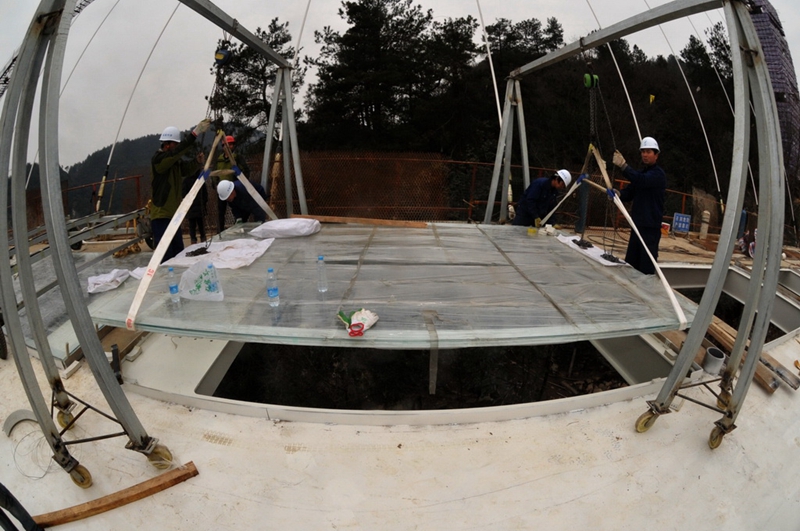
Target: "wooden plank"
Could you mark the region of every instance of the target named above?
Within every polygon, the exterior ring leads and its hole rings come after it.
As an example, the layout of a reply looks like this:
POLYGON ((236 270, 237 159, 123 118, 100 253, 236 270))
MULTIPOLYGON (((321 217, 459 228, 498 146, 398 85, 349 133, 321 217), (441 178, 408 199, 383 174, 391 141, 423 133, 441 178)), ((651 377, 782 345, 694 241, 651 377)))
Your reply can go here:
POLYGON ((770 354, 762 352, 760 359, 761 363, 773 371, 786 383, 796 391, 800 387, 800 378, 791 372, 770 354))
MULTIPOLYGON (((737 332, 736 330, 716 316, 713 316, 708 332, 713 338, 719 342, 728 353, 732 351, 737 332)), ((780 381, 772 370, 762 363, 758 363, 754 377, 754 380, 770 394, 774 393, 780 385, 780 381)), ((741 359, 743 363, 747 355, 747 349, 741 359)))
POLYGON ((112 352, 112 344, 118 344, 120 359, 123 359, 133 348, 146 333, 138 330, 130 331, 125 328, 113 327, 104 327, 113 329, 101 339, 101 343, 105 352, 112 352))
MULTIPOLYGON (((794 374, 774 357, 768 353, 762 352, 760 358, 760 362, 766 367, 773 372, 796 391, 800 386, 800 378, 794 374)), ((714 315, 712 325, 717 329, 722 331, 731 338, 731 347, 728 351, 732 350, 732 344, 738 332, 732 327, 714 315)), ((749 339, 747 345, 749 348, 749 339)))
POLYGON ((294 214, 290 217, 294 218, 315 219, 323 223, 340 223, 344 224, 348 223, 372 225, 385 226, 391 226, 413 228, 427 228, 428 224, 425 222, 397 220, 376 219, 370 218, 344 217, 328 216, 306 215, 294 214))
POLYGON ((87 518, 128 504, 164 490, 197 475, 198 471, 192 461, 185 465, 166 472, 158 476, 128 488, 83 504, 33 517, 34 521, 41 527, 51 527, 87 518))

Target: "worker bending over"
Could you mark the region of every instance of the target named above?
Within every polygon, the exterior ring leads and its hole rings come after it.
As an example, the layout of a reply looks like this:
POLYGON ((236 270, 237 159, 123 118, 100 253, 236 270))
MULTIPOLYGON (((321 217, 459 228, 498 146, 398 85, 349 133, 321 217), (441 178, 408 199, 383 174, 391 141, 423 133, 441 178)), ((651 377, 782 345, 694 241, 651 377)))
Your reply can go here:
MULTIPOLYGON (((249 193, 243 184, 239 181, 222 180, 217 187, 218 196, 221 201, 226 201, 230 206, 235 219, 242 222, 248 222, 251 215, 256 221, 265 222, 267 217, 266 213, 258 204, 249 193)), ((268 196, 261 185, 257 183, 251 183, 259 195, 263 198, 266 203, 268 196)))
POLYGON ((550 177, 541 177, 532 182, 518 202, 516 208, 516 215, 512 221, 512 225, 525 226, 534 226, 536 219, 542 219, 555 208, 560 191, 569 186, 572 180, 571 175, 566 169, 561 169, 550 177))

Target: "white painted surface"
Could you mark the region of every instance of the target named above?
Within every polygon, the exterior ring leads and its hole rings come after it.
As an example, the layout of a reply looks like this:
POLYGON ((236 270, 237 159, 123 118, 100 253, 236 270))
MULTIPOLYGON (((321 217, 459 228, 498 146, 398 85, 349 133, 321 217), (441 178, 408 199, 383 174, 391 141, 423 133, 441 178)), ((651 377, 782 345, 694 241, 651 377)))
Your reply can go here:
MULTIPOLYGON (((565 413, 498 422, 421 426, 359 426, 276 421, 191 408, 129 393, 130 400, 148 432, 169 447, 178 463, 195 462, 199 476, 133 504, 74 524, 59 526, 58 530, 159 529, 202 531, 224 529, 387 529, 391 530, 492 529, 658 529, 795 530, 800 528, 800 422, 797 394, 783 385, 772 397, 753 386, 734 430, 714 452, 706 444, 717 413, 688 402, 678 412, 661 417, 647 433, 637 435, 632 426, 646 406, 643 398, 565 413)), ((158 474, 141 455, 123 449, 125 440, 117 439, 77 445, 74 454, 93 474, 94 486, 82 491, 54 464, 45 474, 39 466, 51 463, 36 426, 24 422, 7 438, 0 434, 0 479, 33 515, 79 504, 142 482, 158 474)), ((0 361, 0 418, 27 405, 12 360, 0 361)), ((99 407, 103 402, 85 365, 66 384, 69 391, 99 407)), ((70 437, 86 437, 116 428, 97 414, 86 413, 70 437)), ((789 367, 799 352, 793 339, 776 346, 773 354, 789 367)), ((714 400, 709 393, 697 387, 688 393, 709 404, 714 400)))

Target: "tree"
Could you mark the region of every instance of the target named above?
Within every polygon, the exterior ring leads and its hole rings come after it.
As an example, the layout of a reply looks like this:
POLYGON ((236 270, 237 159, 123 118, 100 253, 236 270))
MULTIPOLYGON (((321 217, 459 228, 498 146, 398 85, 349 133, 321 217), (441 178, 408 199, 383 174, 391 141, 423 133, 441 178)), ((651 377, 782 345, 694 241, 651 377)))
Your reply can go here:
POLYGON ((728 80, 732 79, 732 65, 730 43, 724 27, 722 23, 718 21, 712 28, 704 30, 708 40, 708 44, 711 50, 711 61, 713 66, 719 73, 723 79, 728 80))
POLYGON ((533 60, 563 45, 563 30, 556 18, 548 18, 546 28, 536 17, 516 23, 504 18, 500 18, 493 24, 486 27, 486 31, 492 52, 505 67, 517 66, 533 60))
MULTIPOLYGON (((213 67, 210 73, 216 77, 215 87, 211 95, 206 98, 214 115, 248 129, 259 128, 266 128, 271 107, 275 81, 278 67, 257 51, 243 43, 235 44, 223 39, 218 42, 218 49, 227 49, 232 57, 227 65, 213 67)), ((287 23, 279 23, 276 17, 270 23, 267 30, 257 29, 255 35, 279 54, 287 58, 293 57, 295 49, 287 44, 292 40, 287 23)), ((306 71, 306 67, 292 69, 292 91, 296 94, 303 83, 306 71)))
POLYGON ((429 34, 432 17, 431 11, 423 12, 420 6, 412 6, 411 0, 358 0, 344 3, 337 13, 351 25, 343 35, 326 26, 322 32, 315 32, 315 41, 323 46, 318 59, 306 58, 306 63, 318 68, 318 82, 309 88, 307 105, 309 120, 322 127, 328 126, 348 135, 347 142, 368 143, 370 139, 386 138, 393 126, 407 122, 413 105, 428 87, 424 86, 425 44, 429 34))
MULTIPOLYGON (((461 97, 468 91, 464 79, 470 74, 477 51, 474 36, 478 23, 471 17, 433 22, 432 11, 424 11, 409 0, 356 0, 343 2, 338 14, 351 26, 342 34, 328 27, 315 34, 315 41, 322 45, 319 58, 305 58, 306 63, 318 69, 318 82, 310 87, 306 105, 308 121, 301 129, 316 148, 353 147, 375 149, 431 149, 435 142, 429 131, 438 128, 437 121, 446 120, 455 112, 463 115, 463 109, 455 111, 449 97, 461 97)), ((438 143, 437 148, 448 149, 438 143)))

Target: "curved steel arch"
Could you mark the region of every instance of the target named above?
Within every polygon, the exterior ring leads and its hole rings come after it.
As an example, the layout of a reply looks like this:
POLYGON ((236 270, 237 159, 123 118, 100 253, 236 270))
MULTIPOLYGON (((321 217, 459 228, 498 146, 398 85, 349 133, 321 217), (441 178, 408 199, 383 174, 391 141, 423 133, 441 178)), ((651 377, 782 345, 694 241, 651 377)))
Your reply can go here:
MULTIPOLYGON (((714 429, 719 437, 731 431, 753 377, 759 356, 747 357, 735 386, 733 380, 748 340, 750 352, 757 353, 763 348, 778 281, 784 212, 784 187, 785 172, 777 107, 767 64, 746 2, 739 0, 677 0, 590 34, 556 51, 512 71, 507 86, 505 106, 484 223, 491 223, 501 167, 505 165, 502 191, 508 187, 508 166, 512 146, 514 111, 516 105, 520 131, 524 138, 524 118, 520 105, 519 78, 610 41, 658 24, 711 9, 724 8, 732 52, 735 96, 735 116, 733 152, 727 203, 718 246, 711 273, 694 321, 672 370, 656 400, 649 402, 650 412, 654 418, 668 412, 707 330, 718 302, 732 253, 739 213, 743 205, 750 140, 750 114, 747 103, 752 103, 757 135, 761 200, 758 213, 761 232, 767 236, 759 241, 742 318, 742 325, 721 384, 727 404, 714 429)), ((503 192, 501 203, 501 221, 505 218, 506 196, 503 192)), ((527 161, 524 156, 523 165, 527 175, 527 161)))

